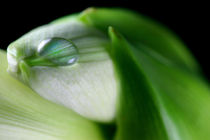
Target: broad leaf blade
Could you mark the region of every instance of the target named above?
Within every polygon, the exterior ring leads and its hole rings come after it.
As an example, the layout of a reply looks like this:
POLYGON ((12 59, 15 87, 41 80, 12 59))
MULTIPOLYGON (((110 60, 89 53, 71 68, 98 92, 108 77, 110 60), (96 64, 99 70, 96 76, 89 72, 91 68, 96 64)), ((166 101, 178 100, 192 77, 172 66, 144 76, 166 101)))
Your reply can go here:
POLYGON ((175 35, 169 30, 162 25, 148 18, 131 11, 123 9, 119 9, 115 8, 116 9, 98 8, 90 8, 83 12, 81 16, 81 20, 86 23, 96 27, 106 32, 108 27, 111 26, 120 31, 125 38, 129 40, 130 43, 137 47, 136 44, 141 44, 159 53, 163 56, 170 60, 177 65, 188 71, 196 73, 199 69, 197 64, 194 59, 188 51, 183 43, 179 39, 176 35, 175 35))
POLYGON ((117 122, 118 130, 116 138, 118 140, 137 140, 141 139, 148 140, 168 140, 166 133, 165 128, 159 113, 159 109, 157 105, 156 106, 156 101, 154 97, 154 92, 151 86, 148 82, 142 70, 138 65, 135 59, 133 58, 130 46, 124 39, 122 36, 117 33, 113 28, 109 28, 110 36, 112 40, 112 45, 111 52, 113 59, 115 65, 117 78, 119 79, 120 89, 119 94, 118 105, 117 122))
POLYGON ((208 85, 202 78, 197 76, 171 64, 166 63, 160 59, 156 59, 151 53, 150 51, 144 49, 140 46, 136 47, 131 45, 122 37, 112 30, 110 30, 111 37, 113 41, 112 54, 117 73, 121 86, 119 106, 119 112, 117 117, 118 125, 118 130, 117 139, 144 139, 149 140, 153 139, 158 140, 168 139, 173 140, 200 140, 198 139, 208 140, 210 137, 209 130, 210 132, 210 112, 209 114, 210 106, 210 91, 208 85), (165 135, 166 132, 167 138, 165 135))
POLYGON ((210 112, 209 114, 210 106, 210 90, 208 85, 206 81, 201 77, 196 76, 183 70, 178 67, 173 67, 175 65, 165 64, 165 62, 155 58, 150 52, 143 50, 138 50, 133 47, 133 53, 135 57, 144 70, 147 77, 156 91, 156 97, 160 105, 160 109, 161 113, 163 119, 169 135, 171 139, 190 140, 196 140, 200 139, 207 140, 210 138, 209 130, 210 132, 210 112))

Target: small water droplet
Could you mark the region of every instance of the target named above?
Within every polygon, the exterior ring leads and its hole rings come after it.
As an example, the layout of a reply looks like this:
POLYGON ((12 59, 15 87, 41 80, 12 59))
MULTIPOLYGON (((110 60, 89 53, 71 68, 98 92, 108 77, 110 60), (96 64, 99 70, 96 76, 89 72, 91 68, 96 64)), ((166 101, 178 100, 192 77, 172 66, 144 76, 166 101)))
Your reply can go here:
POLYGON ((70 41, 62 38, 52 38, 41 41, 41 42, 38 47, 38 55, 43 58, 58 66, 64 66, 73 64, 77 61, 79 56, 78 53, 77 47, 70 41))

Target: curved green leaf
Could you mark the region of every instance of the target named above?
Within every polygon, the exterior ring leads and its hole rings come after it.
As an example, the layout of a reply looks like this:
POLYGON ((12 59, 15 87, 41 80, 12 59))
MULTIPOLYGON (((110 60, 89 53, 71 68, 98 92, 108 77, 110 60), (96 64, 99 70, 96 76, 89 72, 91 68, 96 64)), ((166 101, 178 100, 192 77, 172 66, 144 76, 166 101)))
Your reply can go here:
POLYGON ((141 46, 144 46, 157 52, 162 56, 171 61, 180 67, 188 71, 195 72, 199 71, 197 64, 183 43, 179 39, 179 38, 166 28, 158 23, 148 18, 131 11, 123 9, 119 9, 115 8, 111 9, 105 8, 89 8, 82 13, 80 19, 85 23, 95 27, 105 32, 106 32, 108 27, 111 26, 120 31, 125 38, 129 40, 130 43, 137 47, 136 43, 137 44, 141 44, 141 46))
POLYGON ((116 138, 118 140, 130 140, 128 139, 137 140, 141 139, 146 140, 167 140, 167 137, 163 123, 160 116, 159 109, 155 102, 154 93, 152 87, 147 80, 142 69, 138 65, 138 63, 133 56, 131 50, 131 46, 127 43, 123 37, 112 28, 110 26, 109 32, 112 42, 111 55, 112 55, 116 70, 116 74, 118 78, 120 86, 118 105, 117 122, 118 130, 116 138))
POLYGON ((111 51, 120 85, 119 102, 117 120, 118 127, 117 139, 122 140, 126 140, 130 139, 135 140, 141 139, 148 140, 162 140, 166 139, 175 140, 208 140, 210 136, 209 132, 210 128, 210 111, 209 113, 210 105, 210 89, 203 79, 196 76, 170 64, 167 65, 165 62, 158 59, 151 54, 151 51, 145 51, 145 49, 140 49, 129 44, 121 35, 111 28, 109 31, 112 42, 112 46, 111 51))

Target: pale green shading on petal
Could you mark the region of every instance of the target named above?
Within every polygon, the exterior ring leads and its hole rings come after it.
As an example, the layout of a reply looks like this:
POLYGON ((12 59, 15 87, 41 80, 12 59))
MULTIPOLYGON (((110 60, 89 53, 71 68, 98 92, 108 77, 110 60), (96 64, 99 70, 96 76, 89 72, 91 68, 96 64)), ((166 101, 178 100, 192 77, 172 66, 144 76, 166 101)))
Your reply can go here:
POLYGON ((68 109, 55 104, 48 101, 44 99, 27 87, 15 79, 10 76, 6 71, 7 67, 6 52, 0 51, 0 113, 0 139, 3 140, 103 140, 103 136, 101 132, 99 127, 95 123, 85 119, 68 109))
MULTIPOLYGON (((110 43, 107 36, 98 30, 83 23, 75 19, 72 19, 67 22, 56 24, 51 23, 37 28, 26 34, 24 36, 10 44, 7 50, 8 62, 9 63, 8 70, 13 76, 24 82, 33 89, 36 93, 49 100, 69 108, 83 116, 94 121, 109 122, 113 121, 115 116, 116 87, 116 83, 114 78, 112 62, 107 51, 107 47, 109 47, 110 43), (68 40, 77 51, 72 51, 77 53, 76 57, 77 61, 71 65, 67 65, 59 64, 58 63, 64 62, 60 54, 64 55, 67 51, 63 51, 58 55, 49 56, 50 53, 55 50, 50 49, 45 56, 40 55, 38 49, 41 43, 52 38, 58 38, 64 40, 68 40)), ((64 45, 58 39, 54 44, 64 45)), ((71 46, 68 55, 72 53, 71 46)), ((63 47, 56 46, 60 49, 63 47)))

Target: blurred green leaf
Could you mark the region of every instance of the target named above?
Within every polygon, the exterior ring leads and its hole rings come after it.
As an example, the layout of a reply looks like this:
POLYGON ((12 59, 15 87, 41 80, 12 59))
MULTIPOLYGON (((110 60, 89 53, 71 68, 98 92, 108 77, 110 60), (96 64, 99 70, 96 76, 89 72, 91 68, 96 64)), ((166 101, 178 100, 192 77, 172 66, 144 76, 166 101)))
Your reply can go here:
POLYGON ((189 52, 186 47, 180 39, 169 30, 162 25, 142 15, 136 13, 129 10, 117 8, 90 8, 81 13, 80 19, 85 23, 98 28, 106 33, 109 26, 111 26, 118 30, 125 38, 129 40, 130 43, 137 47, 140 43, 142 48, 144 45, 147 49, 151 49, 157 52, 163 57, 186 70, 191 72, 195 72, 200 71, 197 64, 192 56, 189 52))
POLYGON ((209 113, 210 105, 210 91, 208 86, 203 79, 191 73, 189 73, 178 67, 176 67, 158 59, 151 54, 151 50, 146 50, 139 46, 140 47, 133 46, 128 42, 118 33, 117 31, 110 27, 109 31, 112 42, 112 46, 111 51, 120 85, 120 97, 118 103, 117 126, 118 124, 117 140, 126 140, 130 139, 135 140, 141 139, 148 140, 162 140, 166 139, 175 140, 208 140, 210 137, 210 111, 209 113))

